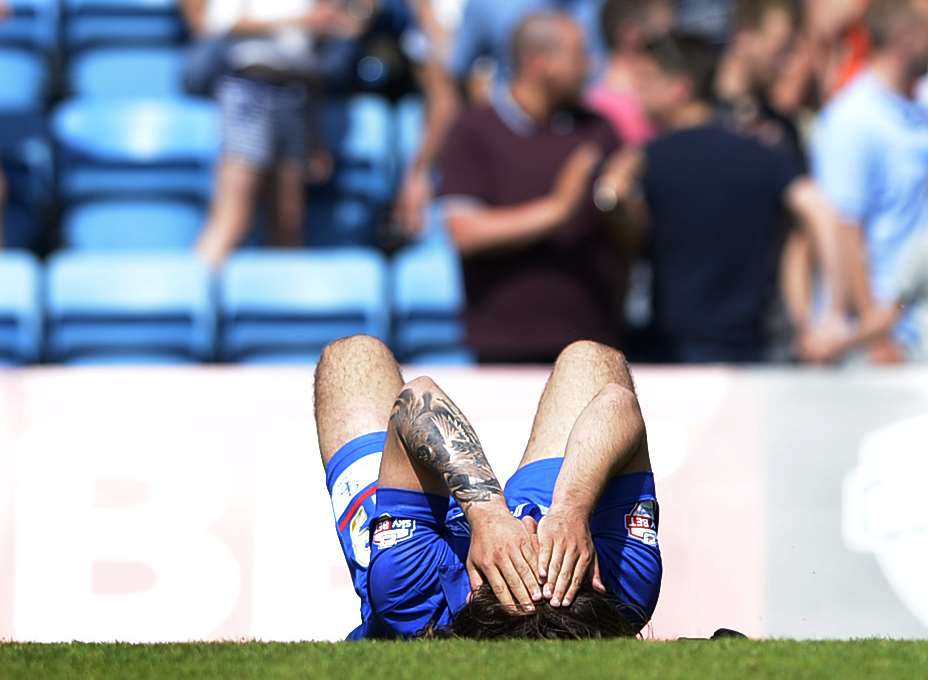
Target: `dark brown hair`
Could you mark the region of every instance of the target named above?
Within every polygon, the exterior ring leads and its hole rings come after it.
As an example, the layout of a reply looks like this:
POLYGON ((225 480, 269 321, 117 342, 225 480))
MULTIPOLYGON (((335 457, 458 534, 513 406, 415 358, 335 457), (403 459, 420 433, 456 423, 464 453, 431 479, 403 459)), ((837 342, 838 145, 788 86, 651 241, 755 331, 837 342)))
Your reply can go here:
POLYGON ((771 11, 785 11, 794 25, 799 21, 799 10, 795 0, 739 0, 735 6, 732 23, 735 30, 756 30, 761 27, 766 17, 771 11))
POLYGON ((619 29, 624 26, 635 23, 643 24, 656 4, 657 0, 606 0, 602 5, 599 18, 601 35, 609 51, 614 50, 618 47, 617 41, 619 29))
POLYGON ((912 0, 873 0, 868 10, 866 20, 872 43, 876 48, 883 48, 891 43, 897 30, 917 16, 917 9, 912 0))
POLYGON ((654 59, 661 71, 668 74, 681 75, 689 79, 692 85, 693 98, 705 102, 711 102, 714 98, 716 70, 719 56, 719 49, 703 36, 691 33, 675 33, 648 44, 646 51, 649 57, 654 59))
POLYGON ((570 606, 555 608, 545 601, 536 605, 535 612, 528 614, 514 612, 500 603, 491 589, 485 585, 475 592, 469 603, 456 614, 451 625, 445 628, 430 626, 420 634, 419 638, 451 638, 485 640, 518 639, 535 640, 574 640, 636 637, 643 625, 642 617, 631 607, 620 603, 614 596, 602 593, 585 583, 570 606), (642 625, 634 625, 633 621, 642 622, 642 625))

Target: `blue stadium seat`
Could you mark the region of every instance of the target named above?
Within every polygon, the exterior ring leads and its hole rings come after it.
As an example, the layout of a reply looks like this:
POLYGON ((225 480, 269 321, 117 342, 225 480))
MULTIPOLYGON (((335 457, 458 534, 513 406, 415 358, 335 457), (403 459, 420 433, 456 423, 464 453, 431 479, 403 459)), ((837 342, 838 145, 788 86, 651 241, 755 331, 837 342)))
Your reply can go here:
POLYGON ((378 96, 362 95, 351 98, 346 102, 332 102, 327 108, 324 119, 324 132, 332 145, 337 165, 335 183, 337 192, 378 201, 389 201, 395 186, 395 164, 393 142, 393 119, 389 104, 378 96))
POLYGON ((187 34, 178 7, 178 0, 64 0, 65 23, 65 42, 68 49, 75 50, 106 45, 164 45, 179 44, 187 34))
POLYGON ((189 363, 212 358, 215 336, 215 312, 212 295, 211 275, 207 266, 192 255, 167 253, 130 255, 62 253, 50 259, 47 275, 48 354, 53 361, 72 363, 189 363))
POLYGON ((57 46, 58 34, 59 0, 7 0, 8 14, 0 23, 0 46, 14 46, 49 53, 57 46))
POLYGON ((408 96, 399 101, 395 109, 397 150, 403 167, 407 167, 419 150, 426 122, 426 116, 425 107, 421 97, 417 96, 408 96))
POLYGON ((474 362, 473 354, 464 346, 465 335, 461 319, 464 302, 463 283, 458 255, 449 245, 424 244, 410 248, 397 254, 393 261, 393 301, 392 308, 394 323, 393 346, 402 361, 419 363, 468 365, 474 362))
POLYGON ((189 202, 168 200, 158 201, 106 200, 80 204, 68 211, 64 218, 62 229, 66 247, 79 250, 136 251, 153 251, 192 248, 203 227, 205 220, 205 211, 200 207, 189 202))
POLYGON ((47 82, 47 70, 46 63, 40 55, 25 48, 0 46, 0 112, 6 113, 35 111, 41 108, 47 82))
POLYGON ((79 98, 62 104, 52 116, 52 133, 61 152, 61 192, 67 200, 118 196, 147 197, 183 196, 205 199, 211 191, 212 168, 219 150, 219 122, 215 105, 208 101, 190 98, 156 99, 137 99, 79 98))
POLYGON ((327 343, 342 336, 364 333, 385 339, 388 333, 389 317, 386 290, 386 264, 382 255, 373 250, 345 248, 319 252, 244 252, 232 257, 222 275, 221 293, 222 337, 220 342, 223 358, 248 363, 310 363, 316 360, 327 343))
POLYGON ((37 360, 40 354, 42 321, 40 285, 41 278, 39 264, 32 255, 24 252, 7 251, 0 253, 0 365, 29 363, 37 360))
POLYGON ((181 48, 167 47, 102 47, 81 52, 71 60, 68 74, 69 90, 79 96, 122 97, 161 97, 178 96, 183 93, 182 74, 185 56, 181 48))

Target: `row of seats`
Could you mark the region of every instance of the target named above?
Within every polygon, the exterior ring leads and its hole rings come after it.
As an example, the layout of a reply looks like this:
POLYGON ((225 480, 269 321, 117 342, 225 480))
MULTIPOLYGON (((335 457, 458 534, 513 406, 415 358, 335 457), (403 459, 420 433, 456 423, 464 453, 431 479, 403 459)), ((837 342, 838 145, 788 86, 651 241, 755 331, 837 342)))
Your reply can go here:
POLYGON ((389 342, 402 361, 453 364, 470 363, 470 355, 464 347, 460 317, 463 296, 458 263, 451 250, 424 244, 401 252, 389 261, 377 251, 357 247, 320 252, 244 251, 234 256, 216 276, 193 255, 178 253, 114 254, 64 252, 52 257, 44 268, 30 255, 19 252, 0 253, 0 362, 16 365, 44 360, 65 364, 192 363, 217 360, 241 363, 313 363, 328 342, 350 334, 367 333, 389 342))

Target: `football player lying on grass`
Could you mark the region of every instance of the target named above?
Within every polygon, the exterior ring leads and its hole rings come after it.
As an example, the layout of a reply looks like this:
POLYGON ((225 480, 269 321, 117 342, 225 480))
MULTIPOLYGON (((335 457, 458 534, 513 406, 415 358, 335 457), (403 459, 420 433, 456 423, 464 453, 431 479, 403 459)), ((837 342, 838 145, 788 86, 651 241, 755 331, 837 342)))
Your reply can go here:
POLYGON ((541 397, 530 438, 518 470, 504 489, 492 471, 474 429, 451 399, 429 378, 419 378, 405 385, 398 365, 387 347, 373 337, 359 336, 338 340, 326 348, 316 371, 315 410, 319 441, 340 540, 361 605, 362 623, 348 639, 407 637, 568 639, 636 636, 651 617, 658 598, 663 567, 657 540, 658 510, 644 424, 625 357, 614 349, 588 341, 572 344, 561 353, 541 397))

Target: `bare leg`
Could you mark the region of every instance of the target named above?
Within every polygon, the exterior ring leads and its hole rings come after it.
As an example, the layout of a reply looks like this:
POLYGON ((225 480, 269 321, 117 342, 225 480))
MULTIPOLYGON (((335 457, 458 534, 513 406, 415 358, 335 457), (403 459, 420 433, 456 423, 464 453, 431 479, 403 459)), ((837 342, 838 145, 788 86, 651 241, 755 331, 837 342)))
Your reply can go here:
POLYGON ((245 237, 250 227, 260 185, 260 173, 247 162, 236 158, 226 158, 221 161, 218 173, 217 187, 211 207, 209 220, 197 244, 197 250, 201 257, 214 266, 220 265, 228 255, 245 237))
POLYGON ((302 232, 305 213, 304 170, 302 163, 290 160, 281 162, 275 173, 275 185, 274 189, 275 203, 275 222, 271 240, 273 245, 283 247, 298 247, 302 245, 302 232))
MULTIPOLYGON (((559 356, 540 400, 529 442, 519 467, 538 460, 565 456, 570 434, 583 410, 602 392, 617 385, 634 394, 634 385, 624 354, 610 347, 586 340, 570 344, 559 356)), ((626 472, 650 469, 645 446, 640 456, 630 462, 626 472)))
POLYGON ((355 336, 332 342, 324 351, 316 370, 314 393, 314 407, 321 455, 325 466, 343 445, 363 435, 386 430, 394 402, 403 385, 400 369, 390 350, 378 339, 367 336, 355 336))

